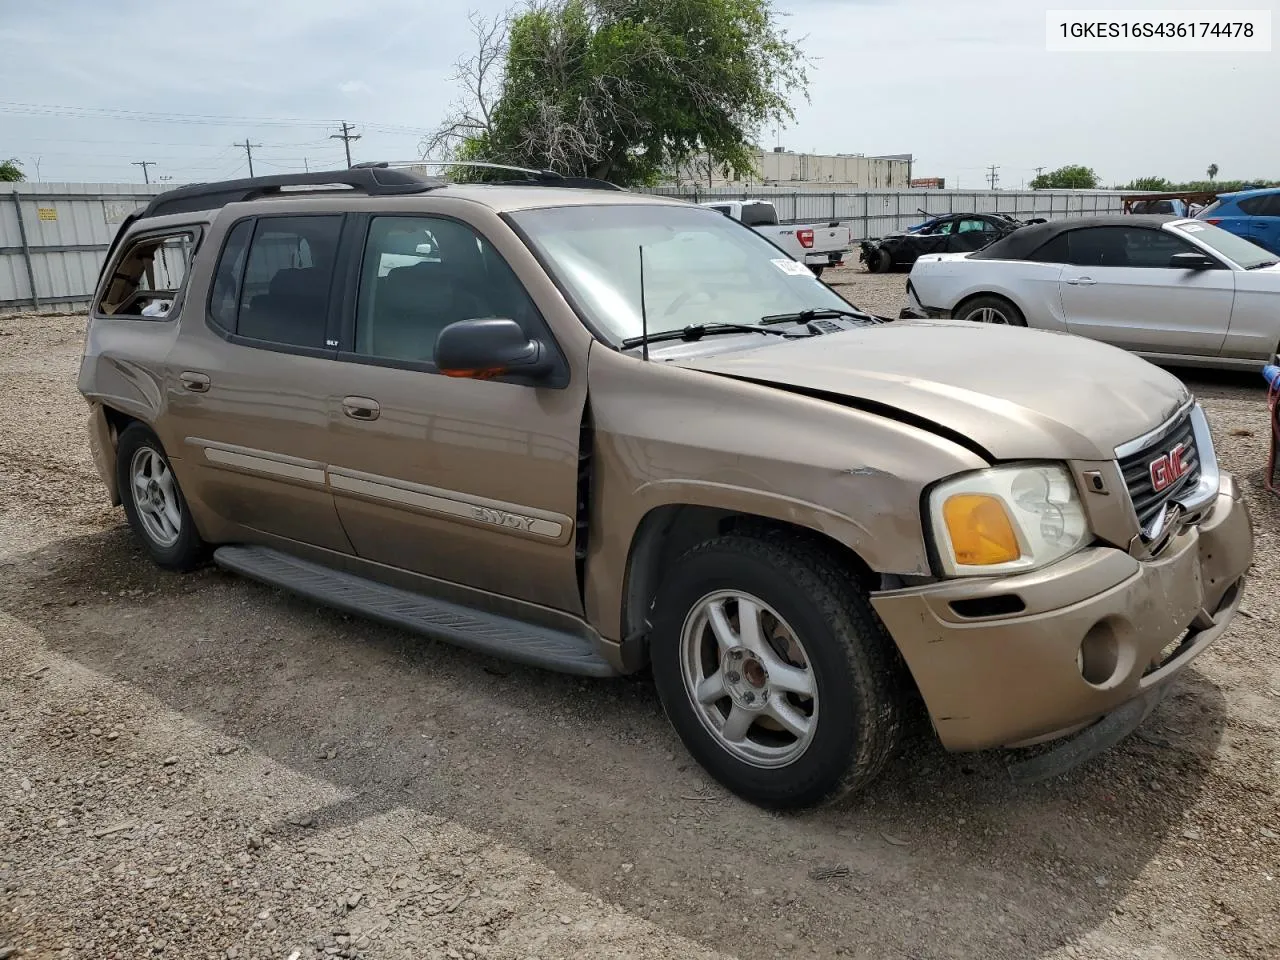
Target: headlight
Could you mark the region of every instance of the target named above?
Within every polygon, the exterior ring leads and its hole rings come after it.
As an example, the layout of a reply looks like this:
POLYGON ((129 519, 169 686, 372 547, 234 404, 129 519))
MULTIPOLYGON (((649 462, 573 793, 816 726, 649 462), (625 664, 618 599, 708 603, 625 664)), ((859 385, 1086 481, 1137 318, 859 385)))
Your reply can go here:
POLYGON ((929 514, 942 568, 949 575, 995 575, 1037 569, 1073 553, 1092 539, 1073 479, 1064 466, 1057 464, 1027 464, 995 468, 966 474, 938 484, 929 495, 929 514))

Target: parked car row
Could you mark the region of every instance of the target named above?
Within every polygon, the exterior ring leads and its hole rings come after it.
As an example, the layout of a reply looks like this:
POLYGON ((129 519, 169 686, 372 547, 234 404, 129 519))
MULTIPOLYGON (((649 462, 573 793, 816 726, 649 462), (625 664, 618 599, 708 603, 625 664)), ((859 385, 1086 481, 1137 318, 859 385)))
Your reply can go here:
MULTIPOLYGON (((534 666, 601 678, 651 669, 665 713, 694 758, 731 790, 766 807, 799 807, 866 786, 898 755, 909 712, 921 701, 946 749, 973 750, 1060 741, 1012 768, 1028 780, 1061 772, 1108 747, 1137 726, 1190 663, 1230 627, 1252 556, 1252 528, 1239 485, 1219 468, 1206 416, 1180 380, 1131 354, 1088 339, 1010 328, 1085 279, 1099 283, 1115 252, 1165 263, 1196 297, 1248 299, 1269 268, 1246 269, 1217 227, 1162 221, 1113 241, 1047 224, 1022 227, 977 255, 928 254, 915 265, 922 304, 988 274, 1023 300, 1003 323, 890 322, 855 309, 758 230, 699 206, 524 174, 506 185, 449 183, 386 164, 183 187, 160 195, 123 224, 105 260, 91 312, 78 386, 90 405, 90 448, 106 489, 155 563, 181 572, 210 559, 226 569, 372 619, 534 666), (191 258, 174 290, 157 281, 156 253, 173 246, 191 258), (1072 267, 1040 254, 1061 247, 1072 267)), ((1245 306, 1250 344, 1260 339, 1266 316, 1245 306)), ((1144 295, 1141 276, 1116 286, 1121 300, 1144 295)))

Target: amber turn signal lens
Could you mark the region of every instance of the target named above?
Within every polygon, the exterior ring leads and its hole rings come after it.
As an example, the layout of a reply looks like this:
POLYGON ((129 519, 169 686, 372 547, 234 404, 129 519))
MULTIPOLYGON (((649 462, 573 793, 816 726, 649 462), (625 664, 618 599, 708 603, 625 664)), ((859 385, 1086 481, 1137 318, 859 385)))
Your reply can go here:
POLYGON ((1002 502, 996 497, 979 494, 957 494, 947 499, 943 507, 943 516, 951 541, 956 562, 963 565, 982 566, 1011 562, 1020 559, 1021 552, 1011 520, 1002 502))

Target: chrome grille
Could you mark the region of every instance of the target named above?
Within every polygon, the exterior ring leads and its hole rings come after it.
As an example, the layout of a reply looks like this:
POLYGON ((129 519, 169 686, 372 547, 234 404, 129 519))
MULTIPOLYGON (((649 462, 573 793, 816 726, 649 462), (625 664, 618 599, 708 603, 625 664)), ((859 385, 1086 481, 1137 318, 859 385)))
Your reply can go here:
POLYGON ((1172 428, 1159 439, 1118 461, 1141 527, 1145 528, 1167 501, 1196 487, 1200 479, 1201 465, 1189 410, 1177 422, 1172 428), (1156 492, 1151 475, 1151 462, 1175 448, 1179 443, 1184 446, 1183 463, 1187 469, 1184 474, 1164 489, 1156 492))

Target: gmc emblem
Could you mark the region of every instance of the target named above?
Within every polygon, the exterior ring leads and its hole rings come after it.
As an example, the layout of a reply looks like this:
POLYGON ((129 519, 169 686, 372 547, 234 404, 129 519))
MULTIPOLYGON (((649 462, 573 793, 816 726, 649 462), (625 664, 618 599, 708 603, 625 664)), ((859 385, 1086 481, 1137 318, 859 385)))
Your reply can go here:
POLYGON ((1161 492, 1181 478, 1188 471, 1183 459, 1186 449, 1186 445, 1180 443, 1167 453, 1149 463, 1149 471, 1152 485, 1154 492, 1161 492))

